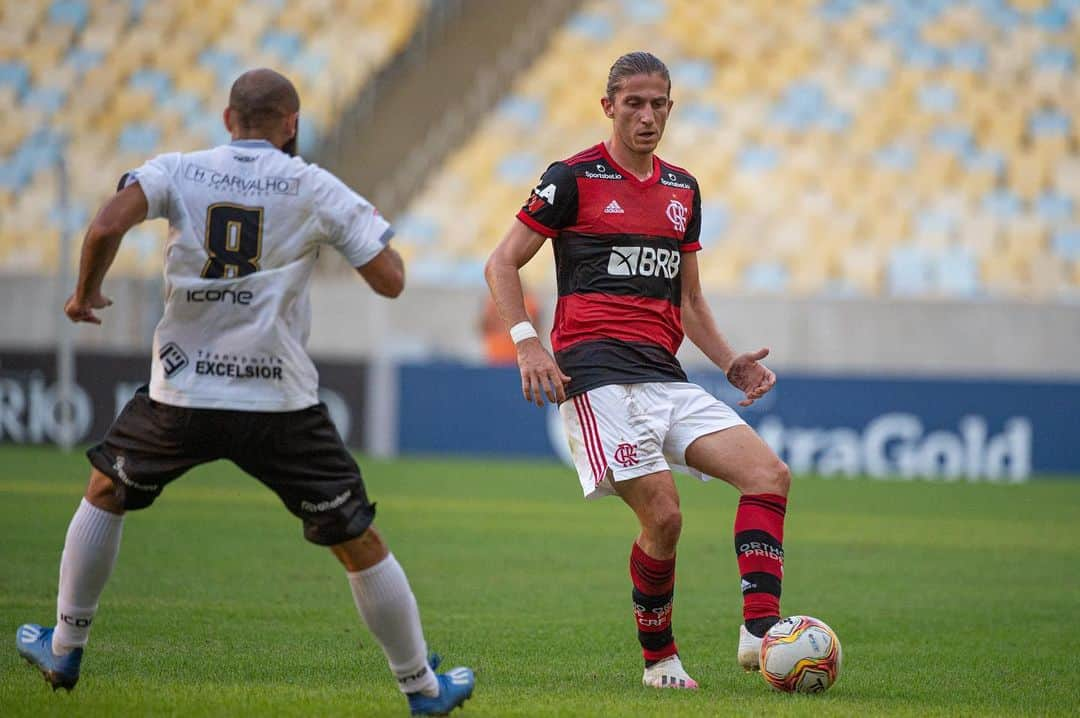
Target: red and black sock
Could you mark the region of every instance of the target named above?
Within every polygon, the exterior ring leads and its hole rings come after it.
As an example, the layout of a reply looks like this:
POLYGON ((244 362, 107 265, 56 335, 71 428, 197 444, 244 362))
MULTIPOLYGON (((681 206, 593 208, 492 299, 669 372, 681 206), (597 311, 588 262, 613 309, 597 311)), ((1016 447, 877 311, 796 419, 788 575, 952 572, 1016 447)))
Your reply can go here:
POLYGON ((677 653, 671 627, 675 558, 664 560, 649 557, 635 541, 630 558, 630 573, 634 587, 632 593, 639 640, 647 667, 661 660, 677 653))
POLYGON ((734 542, 741 579, 744 620, 749 631, 759 637, 781 617, 779 607, 783 569, 783 530, 787 501, 786 497, 775 494, 747 494, 740 498, 734 525, 734 542))

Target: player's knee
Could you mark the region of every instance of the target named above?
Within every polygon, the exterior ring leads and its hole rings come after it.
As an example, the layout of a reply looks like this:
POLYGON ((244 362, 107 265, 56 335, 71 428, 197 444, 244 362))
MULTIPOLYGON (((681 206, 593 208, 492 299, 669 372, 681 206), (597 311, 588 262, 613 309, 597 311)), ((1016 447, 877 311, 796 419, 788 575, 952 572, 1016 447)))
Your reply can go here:
POLYGON ((121 514, 125 513, 124 501, 114 482, 108 477, 95 469, 91 475, 85 494, 87 502, 99 509, 115 514, 121 514))
POLYGON ((348 571, 352 572, 364 570, 373 566, 385 559, 389 554, 389 549, 373 526, 369 526, 367 530, 361 535, 338 544, 329 546, 330 550, 348 571))
POLYGON ((672 506, 656 513, 653 522, 652 531, 657 541, 674 548, 681 534, 683 519, 681 511, 677 506, 672 506))
POLYGON ((760 472, 758 493, 770 493, 783 496, 787 496, 790 487, 791 477, 788 465, 778 458, 776 458, 766 466, 760 472))

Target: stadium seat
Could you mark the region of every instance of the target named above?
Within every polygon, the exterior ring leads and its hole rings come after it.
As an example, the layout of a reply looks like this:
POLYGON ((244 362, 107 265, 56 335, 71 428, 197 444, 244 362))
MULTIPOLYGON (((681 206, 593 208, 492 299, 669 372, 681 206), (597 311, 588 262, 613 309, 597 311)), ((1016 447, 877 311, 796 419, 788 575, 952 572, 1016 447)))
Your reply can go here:
MULTIPOLYGON (((377 0, 348 4, 333 0, 303 0, 291 3, 223 0, 198 0, 191 2, 108 2, 104 0, 51 0, 47 2, 7 3, 0 9, 0 173, 0 196, 13 203, 0 211, 0 237, 10 237, 13 229, 41 222, 66 226, 83 219, 83 214, 49 215, 45 208, 55 206, 57 187, 41 178, 53 176, 56 161, 66 151, 73 206, 95 207, 119 174, 164 150, 187 149, 223 140, 220 113, 229 84, 243 68, 266 65, 280 66, 293 77, 305 102, 307 131, 300 136, 307 144, 315 140, 319 130, 332 126, 340 112, 374 71, 408 41, 427 5, 420 0, 377 0), (335 66, 332 80, 325 68, 335 66)), ((153 241, 154 251, 123 249, 116 269, 143 275, 159 272, 160 227, 149 231, 139 242, 153 241)), ((0 271, 46 271, 55 259, 55 251, 26 251, 21 245, 18 252, 0 251, 0 271)))

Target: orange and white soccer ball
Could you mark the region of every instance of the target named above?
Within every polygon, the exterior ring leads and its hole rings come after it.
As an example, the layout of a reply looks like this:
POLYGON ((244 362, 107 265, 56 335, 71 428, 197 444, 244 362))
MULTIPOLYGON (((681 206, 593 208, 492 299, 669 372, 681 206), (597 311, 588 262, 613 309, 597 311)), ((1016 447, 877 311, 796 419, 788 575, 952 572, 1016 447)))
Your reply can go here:
POLYGON ((792 616, 783 619, 769 629, 762 640, 760 660, 761 674, 768 683, 778 690, 788 692, 817 693, 825 691, 838 679, 841 667, 842 653, 840 643, 834 631, 822 621, 808 616, 792 616))

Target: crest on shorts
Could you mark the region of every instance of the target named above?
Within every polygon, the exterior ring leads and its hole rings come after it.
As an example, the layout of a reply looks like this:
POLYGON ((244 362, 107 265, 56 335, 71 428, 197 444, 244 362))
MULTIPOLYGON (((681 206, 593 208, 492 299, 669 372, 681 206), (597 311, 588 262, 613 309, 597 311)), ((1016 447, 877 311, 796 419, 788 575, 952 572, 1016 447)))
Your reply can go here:
POLYGON ((637 449, 637 445, 626 443, 622 443, 617 446, 614 455, 615 461, 624 467, 630 467, 638 464, 637 449))

